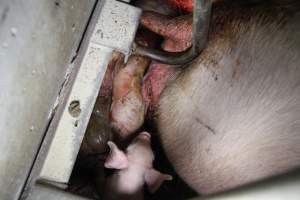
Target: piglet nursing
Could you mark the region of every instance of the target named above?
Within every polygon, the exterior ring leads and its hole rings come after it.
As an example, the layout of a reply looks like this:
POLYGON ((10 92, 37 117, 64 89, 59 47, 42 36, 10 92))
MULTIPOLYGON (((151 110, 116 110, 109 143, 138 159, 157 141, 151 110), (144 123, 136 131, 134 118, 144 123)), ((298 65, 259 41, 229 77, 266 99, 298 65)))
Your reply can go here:
POLYGON ((144 122, 144 117, 146 110, 145 104, 144 104, 141 92, 141 83, 143 75, 149 64, 150 60, 140 56, 131 56, 126 64, 122 63, 118 64, 113 82, 113 93, 111 109, 110 115, 111 121, 111 126, 117 131, 119 136, 121 140, 125 139, 136 130, 141 127, 144 122))
POLYGON ((146 132, 142 132, 135 138, 131 144, 127 148, 125 153, 117 147, 112 141, 108 142, 111 151, 105 163, 105 168, 116 169, 116 171, 109 177, 108 177, 105 190, 104 199, 109 200, 119 199, 126 200, 140 200, 144 199, 144 190, 143 192, 144 184, 146 183, 150 192, 155 192, 165 180, 172 180, 172 176, 165 174, 159 172, 153 168, 152 163, 154 159, 154 155, 151 146, 151 138, 150 134, 146 132))

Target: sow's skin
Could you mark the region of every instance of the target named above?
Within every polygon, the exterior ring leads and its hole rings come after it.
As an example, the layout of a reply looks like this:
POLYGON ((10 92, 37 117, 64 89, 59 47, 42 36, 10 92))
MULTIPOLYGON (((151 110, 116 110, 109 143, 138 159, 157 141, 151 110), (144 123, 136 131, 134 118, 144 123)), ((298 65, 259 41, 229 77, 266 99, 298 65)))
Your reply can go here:
POLYGON ((146 132, 142 132, 135 138, 131 144, 127 147, 126 152, 121 151, 113 142, 108 142, 111 151, 106 161, 104 167, 112 169, 117 169, 107 180, 104 197, 105 200, 144 200, 144 184, 146 183, 150 192, 154 193, 165 180, 172 180, 172 176, 165 174, 163 174, 153 169, 152 163, 154 159, 154 155, 151 146, 151 138, 150 134, 146 132))
POLYGON ((250 6, 245 7, 232 4, 227 6, 223 5, 214 6, 208 46, 198 58, 180 74, 178 78, 163 91, 157 113, 157 123, 162 144, 167 156, 181 177, 194 189, 200 193, 207 194, 223 191, 287 172, 300 166, 300 7, 298 2, 290 6, 276 6, 271 4, 250 6))

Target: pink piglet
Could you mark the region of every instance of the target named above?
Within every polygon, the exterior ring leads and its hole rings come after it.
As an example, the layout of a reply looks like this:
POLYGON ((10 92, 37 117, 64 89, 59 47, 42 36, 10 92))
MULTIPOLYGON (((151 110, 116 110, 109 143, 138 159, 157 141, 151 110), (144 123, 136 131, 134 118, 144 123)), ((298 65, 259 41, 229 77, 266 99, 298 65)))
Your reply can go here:
POLYGON ((117 169, 112 175, 107 178, 104 195, 104 200, 144 200, 144 192, 143 190, 145 182, 150 192, 153 193, 156 191, 165 180, 172 180, 172 175, 163 174, 158 171, 154 169, 152 164, 154 159, 154 155, 151 146, 151 138, 150 134, 146 132, 141 132, 133 141, 127 148, 125 153, 117 147, 116 144, 110 141, 107 143, 110 148, 110 153, 106 160, 105 164, 104 164, 106 168, 117 169))

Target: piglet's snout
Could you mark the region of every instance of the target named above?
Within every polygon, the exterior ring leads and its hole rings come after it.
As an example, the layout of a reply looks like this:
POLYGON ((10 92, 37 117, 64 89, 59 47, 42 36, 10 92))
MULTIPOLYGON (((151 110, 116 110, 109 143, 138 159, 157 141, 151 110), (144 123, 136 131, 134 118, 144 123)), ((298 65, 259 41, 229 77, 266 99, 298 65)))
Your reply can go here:
POLYGON ((151 135, 147 132, 143 132, 138 135, 138 139, 146 140, 150 142, 151 138, 151 135))

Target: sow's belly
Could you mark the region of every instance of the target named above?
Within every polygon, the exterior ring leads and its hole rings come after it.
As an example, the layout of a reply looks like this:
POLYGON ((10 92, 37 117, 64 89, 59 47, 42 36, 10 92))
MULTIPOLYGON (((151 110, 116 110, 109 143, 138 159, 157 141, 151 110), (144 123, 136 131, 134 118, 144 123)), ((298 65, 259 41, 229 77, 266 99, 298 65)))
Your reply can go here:
POLYGON ((181 73, 179 77, 164 90, 157 113, 157 124, 163 147, 169 159, 181 177, 193 188, 200 193, 214 193, 233 188, 292 170, 300 166, 300 19, 300 7, 298 2, 291 6, 264 5, 248 7, 238 6, 231 4, 227 8, 224 4, 214 8, 208 46, 198 59, 181 73))

